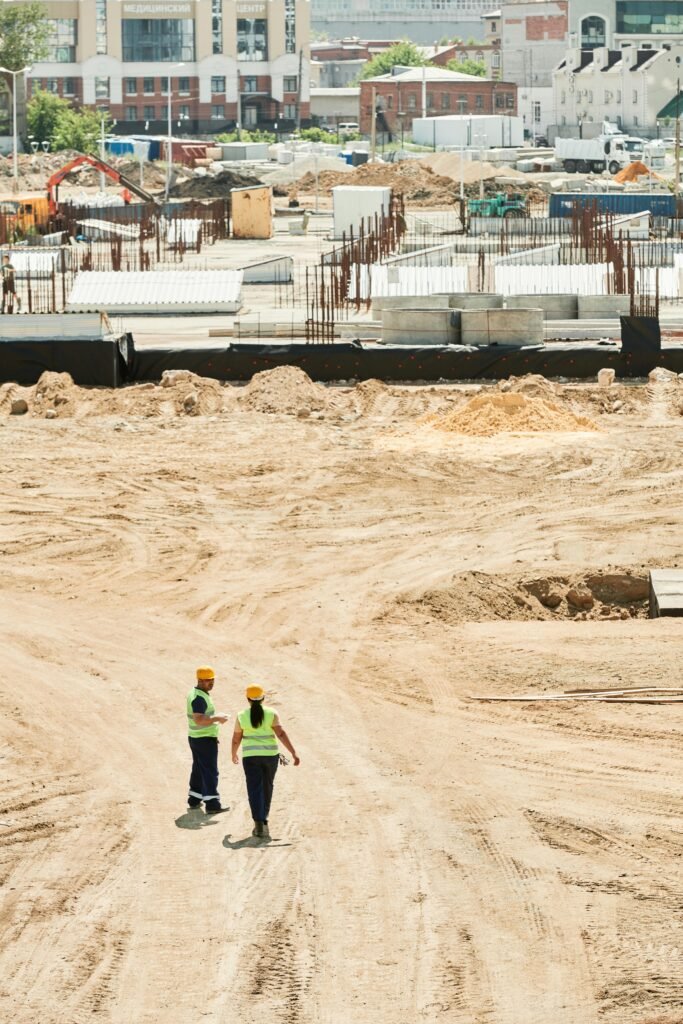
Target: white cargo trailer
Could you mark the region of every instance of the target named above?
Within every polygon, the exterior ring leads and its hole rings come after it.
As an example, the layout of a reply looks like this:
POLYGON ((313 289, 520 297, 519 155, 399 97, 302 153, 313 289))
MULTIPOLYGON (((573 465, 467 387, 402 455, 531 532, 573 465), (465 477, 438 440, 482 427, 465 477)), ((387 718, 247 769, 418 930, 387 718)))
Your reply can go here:
POLYGON ((412 123, 412 140, 416 144, 439 149, 519 147, 524 144, 523 118, 517 116, 499 115, 445 115, 433 117, 415 118, 412 123))

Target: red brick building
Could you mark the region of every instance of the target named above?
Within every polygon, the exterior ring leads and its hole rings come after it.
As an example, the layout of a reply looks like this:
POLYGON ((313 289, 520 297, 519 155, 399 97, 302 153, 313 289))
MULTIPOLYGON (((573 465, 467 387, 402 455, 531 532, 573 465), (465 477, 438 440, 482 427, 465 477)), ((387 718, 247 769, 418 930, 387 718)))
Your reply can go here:
POLYGON ((377 108, 383 117, 381 129, 396 134, 411 131, 413 119, 424 115, 429 116, 456 114, 517 114, 517 86, 512 83, 466 75, 437 67, 402 69, 395 68, 394 73, 362 81, 360 97, 360 131, 369 134, 372 124, 372 97, 374 88, 377 108))

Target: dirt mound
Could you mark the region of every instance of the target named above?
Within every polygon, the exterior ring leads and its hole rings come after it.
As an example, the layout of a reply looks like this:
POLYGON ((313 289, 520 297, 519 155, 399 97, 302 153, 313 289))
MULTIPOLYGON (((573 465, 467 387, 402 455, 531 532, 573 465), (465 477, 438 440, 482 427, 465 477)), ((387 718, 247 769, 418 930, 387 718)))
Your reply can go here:
POLYGON ((589 419, 579 416, 546 399, 525 394, 508 392, 500 394, 483 394, 475 396, 463 407, 441 416, 432 417, 428 420, 434 428, 444 431, 474 436, 491 436, 503 432, 550 432, 597 430, 596 425, 589 419))
POLYGON ((383 412, 386 401, 391 395, 390 388, 383 382, 374 378, 370 378, 356 385, 353 396, 355 400, 358 413, 362 415, 377 415, 383 412))
POLYGON ((246 409, 267 413, 280 413, 305 416, 314 411, 322 410, 327 402, 327 394, 323 386, 315 383, 301 368, 290 366, 282 366, 274 369, 256 373, 240 396, 240 401, 246 409))
POLYGON ((561 385, 557 384, 538 374, 528 374, 521 377, 512 376, 498 385, 498 391, 503 392, 511 392, 553 401, 562 397, 563 392, 561 385))
POLYGON ((53 418, 62 418, 74 416, 78 407, 81 390, 74 382, 70 374, 45 371, 34 386, 32 395, 28 403, 31 413, 35 416, 53 418))
POLYGON ((549 620, 561 618, 602 619, 646 618, 648 614, 648 578, 643 570, 609 569, 577 573, 527 577, 510 574, 493 575, 474 571, 457 574, 448 587, 427 591, 417 599, 399 599, 398 606, 451 624, 505 620, 549 620))
POLYGON ((261 185, 260 179, 253 175, 229 170, 224 170, 215 175, 206 175, 189 178, 177 184, 170 190, 169 195, 173 198, 223 198, 227 197, 231 189, 261 185))
MULTIPOLYGON (((391 187, 394 192, 402 194, 407 201, 416 206, 452 205, 459 196, 459 184, 452 179, 434 174, 419 161, 402 161, 396 164, 364 164, 350 172, 324 171, 319 174, 318 187, 321 193, 329 193, 336 185, 359 186, 367 185, 391 187)), ((307 173, 291 187, 298 192, 315 192, 315 174, 307 173)))
POLYGON ((459 183, 462 175, 465 184, 472 184, 481 180, 492 180, 498 177, 515 178, 522 182, 526 182, 526 174, 510 167, 497 167, 485 161, 467 160, 461 160, 460 154, 445 152, 441 152, 424 157, 419 162, 423 167, 427 167, 435 174, 450 178, 459 183))

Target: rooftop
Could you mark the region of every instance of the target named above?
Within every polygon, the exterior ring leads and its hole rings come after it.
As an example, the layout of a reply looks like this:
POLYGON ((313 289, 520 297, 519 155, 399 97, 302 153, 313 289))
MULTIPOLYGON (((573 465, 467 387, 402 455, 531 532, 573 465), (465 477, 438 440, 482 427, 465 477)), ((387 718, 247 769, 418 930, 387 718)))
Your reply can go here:
POLYGON ((416 67, 403 71, 374 77, 364 80, 368 82, 384 82, 396 79, 403 83, 420 82, 471 82, 475 81, 480 83, 493 81, 492 79, 469 75, 439 67, 416 67))

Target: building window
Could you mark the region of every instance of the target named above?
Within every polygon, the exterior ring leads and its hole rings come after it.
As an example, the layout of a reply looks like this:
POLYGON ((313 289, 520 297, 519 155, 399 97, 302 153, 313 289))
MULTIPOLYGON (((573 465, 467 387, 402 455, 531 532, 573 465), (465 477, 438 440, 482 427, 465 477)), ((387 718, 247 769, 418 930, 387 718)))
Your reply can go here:
POLYGON ((107 53, 107 0, 96 0, 95 7, 96 45, 96 52, 98 55, 107 53))
POLYGON ((491 55, 491 68, 496 70, 500 69, 500 52, 496 52, 491 55))
POLYGON ((284 105, 284 116, 286 120, 296 120, 297 113, 297 109, 296 104, 289 103, 284 105))
POLYGON ((75 78, 68 77, 63 80, 63 96, 75 96, 75 78))
POLYGON ((505 102, 506 108, 510 109, 514 109, 514 96, 511 94, 505 94, 505 102))
POLYGON ((593 94, 592 90, 589 90, 588 93, 588 101, 589 103, 593 103, 593 94))
POLYGON ((96 101, 109 100, 109 77, 96 76, 95 79, 95 95, 96 101))
POLYGON ((458 98, 458 107, 461 114, 465 112, 468 106, 468 99, 466 95, 462 94, 458 98))
POLYGON ((428 109, 433 109, 434 105, 434 98, 433 93, 428 92, 426 97, 427 105, 428 109))
POLYGON ((497 33, 497 22, 492 20, 491 25, 491 32, 495 33, 496 31, 497 33))
POLYGON ((296 13, 295 0, 285 0, 285 53, 296 53, 296 13))
POLYGON ((190 81, 189 77, 182 77, 178 79, 178 89, 179 95, 184 95, 186 96, 190 94, 190 81))
POLYGON ((532 101, 532 112, 533 120, 534 124, 540 124, 541 120, 541 105, 540 101, 532 101))
POLYGON ((59 92, 59 84, 58 79, 50 78, 46 80, 46 91, 53 94, 57 95, 59 92))
POLYGON ((417 99, 416 95, 412 93, 408 95, 408 110, 415 110, 417 106, 417 99))
POLYGON ((639 123, 638 117, 634 115, 633 120, 633 125, 637 127, 639 123))
POLYGON ((145 105, 143 108, 143 116, 146 121, 152 121, 156 119, 156 110, 155 106, 151 105, 145 105))
POLYGON ((76 62, 77 33, 78 21, 74 19, 49 19, 50 33, 48 44, 48 54, 46 59, 51 62, 72 63, 76 62))
POLYGON ((496 93, 495 100, 495 104, 496 108, 504 108, 504 98, 503 94, 496 93))
POLYGON ((661 35, 678 34, 683 33, 683 10, 680 3, 669 0, 617 0, 616 7, 616 32, 620 34, 661 35))
POLYGON ((297 92, 298 85, 297 82, 298 76, 289 76, 283 78, 283 84, 284 92, 295 93, 297 92))
POLYGON ((563 106, 566 102, 566 94, 565 90, 561 90, 561 97, 560 101, 563 106))
POLYGON ((237 18, 237 52, 238 60, 247 61, 264 61, 268 59, 267 46, 267 20, 261 18, 253 19, 237 18))
POLYGON ((441 109, 446 110, 450 109, 450 100, 451 98, 449 93, 441 93, 441 109))
POLYGON ((392 95, 388 95, 386 99, 387 105, 387 109, 390 110, 393 108, 393 97, 392 95))
POLYGON ((150 62, 155 61, 168 62, 195 61, 194 19, 165 18, 163 19, 123 19, 121 23, 122 27, 122 39, 123 61, 128 62, 150 62))
POLYGON ((184 119, 190 119, 190 108, 188 104, 179 104, 178 114, 179 118, 184 119))
POLYGON ((137 95, 137 78, 125 78, 125 91, 126 95, 137 95))
POLYGON ((592 49, 606 46, 606 27, 605 20, 598 16, 592 15, 581 20, 581 49, 592 49))
POLYGON ((222 0, 212 0, 212 50, 213 54, 221 54, 223 51, 223 5, 222 0))
POLYGON ((637 104, 638 100, 638 94, 637 90, 634 90, 633 93, 633 101, 632 99, 633 104, 637 104))
POLYGON ((137 106, 126 106, 126 121, 137 121, 137 106))
POLYGON ((211 120, 224 120, 224 109, 225 109, 223 104, 212 104, 211 109, 211 120))
POLYGON ((225 76, 212 76, 211 81, 211 90, 212 94, 216 94, 225 93, 226 89, 226 80, 225 76))
POLYGON ((483 94, 476 94, 475 99, 475 109, 479 110, 483 110, 483 94))
POLYGON ((156 91, 155 84, 155 79, 147 77, 143 79, 143 93, 146 95, 154 95, 156 91))
POLYGON ((242 78, 242 92, 247 93, 253 93, 257 92, 257 84, 258 86, 257 78, 253 76, 247 76, 242 78))

